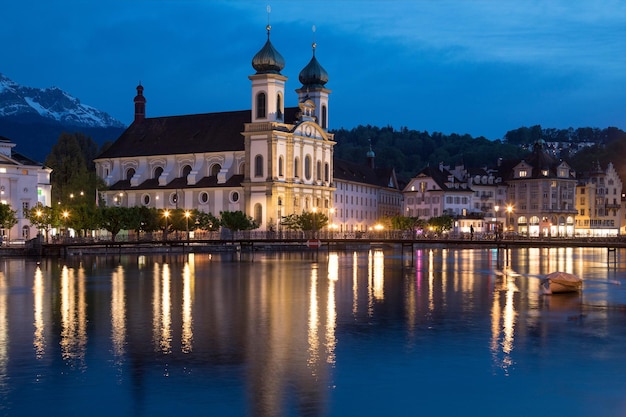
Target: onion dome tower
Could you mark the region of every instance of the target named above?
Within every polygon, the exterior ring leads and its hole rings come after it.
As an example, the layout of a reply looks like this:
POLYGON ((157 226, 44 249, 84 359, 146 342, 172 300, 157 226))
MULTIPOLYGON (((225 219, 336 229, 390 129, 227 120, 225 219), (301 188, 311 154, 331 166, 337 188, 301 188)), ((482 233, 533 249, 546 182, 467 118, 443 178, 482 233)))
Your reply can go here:
POLYGON ((145 114, 146 100, 143 94, 144 87, 140 84, 136 87, 137 93, 134 99, 135 110, 134 117, 134 122, 139 122, 145 119, 145 114))
POLYGON ((285 66, 285 61, 281 54, 275 49, 270 40, 271 25, 266 25, 267 35, 267 40, 263 47, 254 56, 252 60, 252 66, 257 73, 248 77, 252 82, 252 122, 282 122, 284 117, 284 90, 287 77, 283 76, 280 72, 285 66))
MULTIPOLYGON (((318 123, 323 130, 328 130, 328 101, 331 90, 327 89, 325 86, 329 79, 328 74, 318 61, 315 55, 317 45, 314 41, 312 44, 312 57, 308 64, 302 69, 299 75, 299 80, 303 86, 295 91, 298 93, 300 103, 311 99, 315 105, 314 113, 318 123)), ((315 32, 315 26, 312 31, 315 32)))

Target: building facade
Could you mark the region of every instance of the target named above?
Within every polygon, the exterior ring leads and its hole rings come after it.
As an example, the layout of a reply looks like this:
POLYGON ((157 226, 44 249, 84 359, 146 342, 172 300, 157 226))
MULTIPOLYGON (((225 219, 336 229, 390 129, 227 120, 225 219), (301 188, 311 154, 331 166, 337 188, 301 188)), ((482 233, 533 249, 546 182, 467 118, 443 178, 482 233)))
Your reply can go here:
POLYGON ((26 216, 27 212, 39 203, 45 206, 51 206, 51 188, 50 177, 52 170, 35 161, 28 158, 14 150, 16 144, 4 137, 0 137, 0 203, 9 205, 16 212, 17 224, 9 230, 0 229, 3 242, 9 240, 20 242, 33 238, 37 235, 37 229, 31 225, 26 216))
POLYGON ((623 185, 612 163, 608 164, 606 170, 602 169, 597 162, 590 173, 583 178, 579 178, 576 190, 576 207, 577 211, 576 222, 576 235, 582 236, 597 237, 615 236, 619 235, 622 224, 621 205, 623 185))
POLYGON ((140 205, 162 209, 196 209, 216 215, 223 211, 242 211, 254 218, 263 230, 276 230, 282 216, 310 211, 320 211, 331 217, 334 187, 333 174, 333 135, 328 132, 330 90, 325 87, 329 76, 315 57, 315 43, 312 58, 298 75, 302 85, 297 91, 298 107, 284 108, 286 79, 280 72, 285 66, 284 58, 272 45, 268 25, 266 43, 251 61, 255 74, 248 76, 251 83, 251 110, 150 118, 146 117, 146 102, 141 85, 137 87, 134 121, 113 145, 95 160, 97 173, 109 187, 101 193, 107 205, 135 206, 140 205))

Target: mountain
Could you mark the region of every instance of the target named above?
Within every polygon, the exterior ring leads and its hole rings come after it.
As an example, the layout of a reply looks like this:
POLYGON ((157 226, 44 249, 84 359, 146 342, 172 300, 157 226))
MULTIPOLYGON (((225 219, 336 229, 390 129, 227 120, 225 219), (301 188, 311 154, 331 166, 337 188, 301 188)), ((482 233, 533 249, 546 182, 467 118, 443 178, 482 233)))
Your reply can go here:
POLYGON ((38 161, 43 162, 61 133, 66 132, 71 133, 80 132, 90 137, 100 145, 107 141, 115 140, 125 130, 125 125, 108 114, 93 107, 84 104, 78 99, 58 88, 54 87, 42 89, 22 86, 0 73, 0 135, 8 138, 17 144, 16 151, 38 161))

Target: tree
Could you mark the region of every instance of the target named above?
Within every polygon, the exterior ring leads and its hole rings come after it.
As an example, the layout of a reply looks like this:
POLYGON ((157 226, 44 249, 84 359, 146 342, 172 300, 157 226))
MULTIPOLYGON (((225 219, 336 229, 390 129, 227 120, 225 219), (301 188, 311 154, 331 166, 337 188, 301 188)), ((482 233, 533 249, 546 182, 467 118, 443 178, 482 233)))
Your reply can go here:
POLYGON ((391 218, 391 225, 394 230, 413 230, 422 229, 426 226, 426 222, 418 217, 409 217, 397 215, 391 218))
POLYGON ((195 220, 194 228, 196 227, 202 230, 209 231, 215 231, 219 230, 220 224, 220 220, 211 213, 202 212, 197 209, 193 211, 192 215, 195 220))
POLYGON ((451 230, 454 224, 454 219, 447 215, 442 215, 444 216, 434 217, 429 219, 427 224, 437 233, 444 233, 451 230))
POLYGON ((104 207, 100 209, 101 213, 101 227, 111 233, 112 237, 112 241, 115 241, 117 235, 120 231, 128 228, 130 214, 128 208, 120 207, 104 207))
POLYGON ((11 209, 10 205, 0 203, 0 226, 8 231, 8 237, 10 241, 10 229, 17 224, 17 212, 11 209))
POLYGON ((315 231, 321 230, 328 225, 329 219, 324 213, 316 212, 303 212, 301 215, 293 214, 285 216, 281 219, 281 225, 288 230, 315 231))
POLYGON ((253 218, 247 215, 241 211, 225 211, 220 213, 220 225, 234 232, 242 230, 250 230, 257 229, 259 226, 253 218))

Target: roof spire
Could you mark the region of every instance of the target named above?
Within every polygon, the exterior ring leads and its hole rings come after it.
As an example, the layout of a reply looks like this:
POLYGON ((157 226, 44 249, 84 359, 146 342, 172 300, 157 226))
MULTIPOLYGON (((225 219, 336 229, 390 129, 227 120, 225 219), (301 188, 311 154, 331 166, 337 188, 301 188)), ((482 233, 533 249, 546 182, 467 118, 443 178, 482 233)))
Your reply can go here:
POLYGON ((269 41, 271 28, 270 21, 271 6, 269 5, 266 6, 267 14, 267 25, 266 27, 268 39, 269 41))

